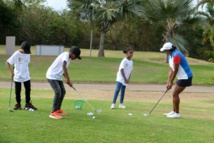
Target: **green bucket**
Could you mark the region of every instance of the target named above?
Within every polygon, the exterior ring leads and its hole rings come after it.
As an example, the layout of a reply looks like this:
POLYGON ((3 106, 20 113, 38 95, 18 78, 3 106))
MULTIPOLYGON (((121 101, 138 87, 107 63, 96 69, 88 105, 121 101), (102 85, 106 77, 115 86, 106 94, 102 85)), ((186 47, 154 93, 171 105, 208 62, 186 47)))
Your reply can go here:
POLYGON ((74 100, 74 108, 77 110, 81 110, 84 103, 84 100, 74 100))

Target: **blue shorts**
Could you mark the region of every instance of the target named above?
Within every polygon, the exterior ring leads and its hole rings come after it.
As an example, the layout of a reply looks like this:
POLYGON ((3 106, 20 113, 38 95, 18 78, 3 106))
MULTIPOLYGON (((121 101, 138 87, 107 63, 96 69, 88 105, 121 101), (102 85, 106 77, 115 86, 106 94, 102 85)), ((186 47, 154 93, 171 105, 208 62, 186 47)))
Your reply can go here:
POLYGON ((176 85, 181 87, 185 87, 193 85, 192 84, 192 76, 191 78, 185 79, 181 79, 176 81, 176 85))

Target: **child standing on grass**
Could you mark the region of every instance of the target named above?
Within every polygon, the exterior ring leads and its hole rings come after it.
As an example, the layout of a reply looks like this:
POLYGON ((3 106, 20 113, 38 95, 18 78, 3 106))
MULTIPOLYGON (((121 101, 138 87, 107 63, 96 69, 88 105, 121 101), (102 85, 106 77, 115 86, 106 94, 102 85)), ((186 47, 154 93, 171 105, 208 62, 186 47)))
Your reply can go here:
POLYGON ((115 107, 116 101, 119 93, 121 90, 120 101, 119 108, 126 108, 126 107, 123 103, 124 100, 125 90, 126 87, 129 83, 131 75, 131 72, 133 68, 133 61, 131 59, 133 55, 133 49, 131 48, 125 48, 127 49, 123 50, 123 53, 126 54, 126 57, 121 61, 118 72, 117 71, 117 75, 116 82, 117 80, 116 89, 114 94, 113 101, 111 107, 111 109, 114 109, 115 107))
POLYGON ((81 53, 80 49, 76 46, 72 46, 69 52, 64 52, 58 56, 49 68, 46 74, 46 77, 51 86, 54 91, 55 94, 53 102, 52 111, 49 116, 51 118, 57 119, 61 119, 62 117, 59 115, 67 115, 67 113, 61 109, 62 102, 66 93, 66 92, 62 79, 62 75, 64 75, 67 84, 71 87, 73 87, 73 84, 70 79, 68 73, 67 69, 70 63, 70 59, 73 60, 77 59, 75 58, 81 59, 80 55, 81 53))
POLYGON ((22 109, 21 108, 21 85, 22 81, 24 83, 25 91, 25 97, 26 101, 25 108, 27 110, 30 108, 37 110, 38 109, 31 104, 33 103, 30 103, 31 99, 30 94, 31 90, 31 86, 30 75, 28 65, 30 62, 30 56, 31 52, 30 49, 31 45, 26 41, 25 41, 21 44, 21 48, 17 51, 6 61, 6 65, 8 69, 9 70, 14 82, 15 82, 15 88, 16 100, 17 104, 15 104, 14 110, 22 109), (13 68, 12 69, 10 65, 14 65, 15 67, 13 71, 13 68))

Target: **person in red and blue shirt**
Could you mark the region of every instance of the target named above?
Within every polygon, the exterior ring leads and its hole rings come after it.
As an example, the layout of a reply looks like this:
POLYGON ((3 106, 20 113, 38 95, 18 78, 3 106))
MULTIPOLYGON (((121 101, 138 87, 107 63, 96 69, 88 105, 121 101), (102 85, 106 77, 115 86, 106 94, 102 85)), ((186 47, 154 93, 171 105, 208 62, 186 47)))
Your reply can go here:
POLYGON ((163 52, 164 51, 167 55, 168 60, 169 64, 169 71, 167 85, 167 90, 169 90, 172 88, 175 77, 177 76, 176 86, 175 87, 173 93, 173 109, 171 112, 163 114, 166 116, 170 118, 180 118, 179 107, 180 101, 179 94, 187 87, 192 85, 192 82, 193 74, 185 57, 180 51, 176 50, 176 48, 172 43, 168 42, 163 45, 163 47, 159 50, 163 52))

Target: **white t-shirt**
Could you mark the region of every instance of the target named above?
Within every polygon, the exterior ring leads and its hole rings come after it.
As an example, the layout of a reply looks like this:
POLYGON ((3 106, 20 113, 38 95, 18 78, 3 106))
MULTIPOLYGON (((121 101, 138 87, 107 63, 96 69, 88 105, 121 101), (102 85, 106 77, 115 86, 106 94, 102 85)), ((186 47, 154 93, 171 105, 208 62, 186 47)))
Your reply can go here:
POLYGON ((24 82, 30 80, 30 77, 28 65, 30 62, 30 54, 26 54, 19 52, 21 51, 17 51, 6 61, 11 65, 15 64, 13 65, 15 66, 14 71, 14 76, 13 80, 17 82, 24 82))
POLYGON ((119 68, 118 73, 117 71, 117 76, 116 81, 120 82, 121 83, 125 86, 129 85, 125 82, 125 81, 122 75, 121 70, 122 68, 124 71, 125 76, 128 80, 129 79, 131 72, 133 69, 133 61, 131 60, 126 59, 128 58, 124 58, 121 62, 119 68))
POLYGON ((60 54, 55 60, 49 68, 46 74, 46 78, 49 79, 54 80, 58 80, 62 81, 62 75, 64 74, 63 67, 63 62, 66 61, 67 65, 66 63, 66 67, 67 69, 70 63, 69 54, 68 52, 64 52, 60 54))

